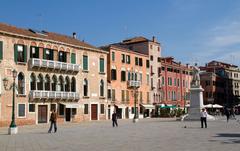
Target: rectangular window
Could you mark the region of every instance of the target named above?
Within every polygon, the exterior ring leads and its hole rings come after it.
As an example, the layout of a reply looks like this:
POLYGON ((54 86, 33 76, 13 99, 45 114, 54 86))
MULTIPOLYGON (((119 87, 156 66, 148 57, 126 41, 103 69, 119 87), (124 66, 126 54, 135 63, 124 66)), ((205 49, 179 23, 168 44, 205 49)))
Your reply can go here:
POLYGON ((83 70, 88 71, 88 56, 84 55, 83 56, 83 70))
POLYGON ((162 68, 158 67, 158 77, 162 76, 161 75, 161 69, 162 68))
POLYGON ((142 73, 139 73, 140 82, 142 82, 142 73))
POLYGON ((126 71, 121 71, 121 79, 122 83, 124 81, 126 81, 126 71))
POLYGON ((148 91, 147 93, 147 102, 149 105, 150 102, 150 98, 149 97, 150 95, 148 91))
POLYGON ((115 52, 112 52, 112 61, 115 61, 115 52))
POLYGON ((166 85, 165 84, 165 79, 166 78, 162 77, 162 86, 166 85))
POLYGON ((129 102, 129 92, 130 91, 126 90, 126 101, 129 102))
POLYGON ((176 78, 174 78, 174 86, 178 85, 177 84, 176 78))
POLYGON ((4 59, 3 58, 3 43, 4 42, 0 41, 0 60, 4 59))
POLYGON ((149 60, 146 60, 146 67, 149 68, 150 66, 149 60))
POLYGON ((117 80, 117 74, 116 69, 111 69, 111 79, 113 80, 117 80))
POLYGON ((35 112, 35 104, 29 104, 29 112, 35 112))
POLYGON ((130 55, 126 55, 126 63, 129 64, 131 63, 130 55))
POLYGON ((143 65, 142 60, 142 58, 139 58, 139 66, 142 66, 143 65))
POLYGON ((30 49, 30 58, 39 58, 39 47, 31 46, 30 49))
POLYGON ((123 90, 121 90, 122 102, 125 102, 125 91, 123 90))
POLYGON ((147 73, 147 85, 149 85, 149 75, 147 73))
POLYGON ((180 84, 180 79, 177 79, 177 85, 179 88, 180 84))
POLYGON ((139 62, 138 58, 139 57, 135 57, 135 65, 139 65, 138 60, 139 62))
POLYGON ((111 89, 108 89, 108 99, 111 99, 111 89))
POLYGON ((100 107, 100 114, 104 114, 105 113, 104 108, 104 104, 101 104, 100 107))
POLYGON ((100 73, 104 73, 105 72, 104 69, 104 58, 100 58, 100 73))
POLYGON ((122 63, 125 63, 125 54, 121 54, 121 59, 122 63))
MULTIPOLYGON (((58 57, 59 60, 57 61, 62 62, 67 62, 67 53, 62 51, 59 51, 58 56, 59 54, 59 59, 58 57)), ((51 51, 53 51, 52 49, 51 51)), ((50 60, 51 60, 51 59, 50 58, 50 60)))
POLYGON ((54 111, 53 110, 57 111, 56 106, 56 104, 51 104, 50 107, 50 111, 54 111))
POLYGON ((43 59, 50 60, 54 60, 54 54, 53 50, 45 48, 44 47, 43 55, 43 59))
POLYGON ((77 109, 76 108, 72 108, 72 115, 76 115, 77 113, 77 109))
POLYGON ((63 104, 59 104, 59 115, 64 115, 64 105, 63 104))
POLYGON ((159 56, 158 58, 158 62, 161 62, 161 58, 159 56))
POLYGON ((182 85, 183 83, 183 87, 185 87, 185 81, 184 79, 182 85))
POLYGON ((153 56, 151 54, 150 59, 152 62, 153 60, 153 56))
POLYGON ((84 114, 88 114, 88 104, 84 104, 84 114))
POLYGON ((14 47, 14 56, 15 62, 26 62, 27 60, 27 49, 26 51, 27 47, 28 46, 23 45, 19 45, 15 44, 14 47))
POLYGON ((25 109, 25 104, 18 104, 18 117, 25 117, 26 116, 25 109))
POLYGON ((115 89, 112 89, 112 101, 115 101, 115 89))

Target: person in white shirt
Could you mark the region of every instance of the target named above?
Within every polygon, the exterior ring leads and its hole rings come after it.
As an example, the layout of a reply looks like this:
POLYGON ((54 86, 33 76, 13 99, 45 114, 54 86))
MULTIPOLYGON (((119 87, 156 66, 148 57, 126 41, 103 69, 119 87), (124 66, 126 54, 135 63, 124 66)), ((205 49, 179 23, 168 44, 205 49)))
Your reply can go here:
POLYGON ((207 128, 207 112, 205 108, 203 108, 201 112, 201 128, 203 128, 203 122, 205 124, 205 128, 207 128))

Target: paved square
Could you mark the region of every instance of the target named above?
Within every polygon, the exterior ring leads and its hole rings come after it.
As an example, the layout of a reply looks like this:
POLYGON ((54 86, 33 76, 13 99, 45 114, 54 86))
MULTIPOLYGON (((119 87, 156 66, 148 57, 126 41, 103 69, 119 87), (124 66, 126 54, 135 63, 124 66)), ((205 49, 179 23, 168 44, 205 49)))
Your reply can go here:
POLYGON ((188 151, 239 151, 240 145, 240 124, 235 120, 231 120, 227 124, 224 118, 222 118, 216 121, 208 122, 208 128, 200 129, 200 122, 182 122, 171 119, 141 119, 138 123, 134 124, 131 120, 119 120, 119 127, 115 128, 111 128, 111 121, 102 121, 82 123, 73 124, 71 123, 58 125, 59 132, 50 134, 47 133, 49 125, 39 125, 19 127, 19 134, 11 136, 7 135, 7 128, 0 128, 0 151, 49 151, 53 150, 62 151, 110 151, 188 151))

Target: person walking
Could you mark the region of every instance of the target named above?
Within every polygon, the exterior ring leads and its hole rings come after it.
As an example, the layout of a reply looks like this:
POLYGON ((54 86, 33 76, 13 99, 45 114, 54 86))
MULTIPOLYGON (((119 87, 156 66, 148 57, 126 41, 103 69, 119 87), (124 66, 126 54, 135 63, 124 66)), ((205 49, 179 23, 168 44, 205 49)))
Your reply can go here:
POLYGON ((205 108, 203 108, 201 112, 201 128, 203 128, 203 122, 205 126, 206 129, 207 127, 207 112, 205 108))
POLYGON ((227 119, 227 123, 228 122, 230 117, 230 113, 227 107, 225 107, 224 111, 227 119))
POLYGON ((113 112, 112 117, 112 126, 115 127, 115 124, 117 128, 118 126, 117 120, 117 116, 116 112, 113 112))
POLYGON ((53 125, 54 127, 54 133, 58 132, 57 131, 57 114, 54 109, 53 111, 52 109, 51 117, 50 115, 50 120, 51 124, 49 129, 48 132, 49 133, 51 133, 53 125))

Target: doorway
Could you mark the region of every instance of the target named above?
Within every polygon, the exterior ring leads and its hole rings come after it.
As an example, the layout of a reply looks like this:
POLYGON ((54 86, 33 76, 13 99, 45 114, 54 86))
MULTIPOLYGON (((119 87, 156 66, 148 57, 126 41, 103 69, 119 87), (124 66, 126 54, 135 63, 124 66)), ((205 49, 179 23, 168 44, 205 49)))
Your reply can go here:
POLYGON ((97 112, 98 111, 97 108, 97 104, 91 104, 91 120, 97 120, 98 119, 97 116, 98 115, 97 112))
POLYGON ((127 106, 125 109, 125 118, 128 119, 129 117, 129 108, 127 106))
POLYGON ((47 105, 38 105, 38 123, 47 123, 47 105))
POLYGON ((66 110, 65 114, 66 112, 65 116, 65 120, 66 122, 70 122, 71 120, 71 108, 66 108, 66 110))

